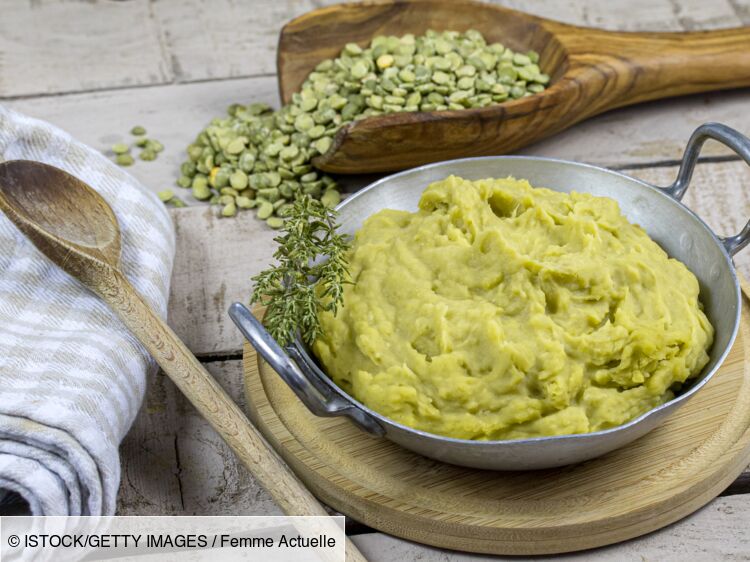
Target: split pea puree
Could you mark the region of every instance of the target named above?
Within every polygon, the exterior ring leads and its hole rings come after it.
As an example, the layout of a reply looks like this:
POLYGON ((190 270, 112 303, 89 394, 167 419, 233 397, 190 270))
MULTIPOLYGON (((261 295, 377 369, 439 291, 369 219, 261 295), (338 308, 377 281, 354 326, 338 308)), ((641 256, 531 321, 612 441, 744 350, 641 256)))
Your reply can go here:
POLYGON ((345 286, 344 305, 335 316, 324 312, 320 320, 324 333, 314 344, 314 351, 335 382, 362 403, 397 422, 432 433, 463 439, 509 439, 591 432, 620 425, 671 399, 682 382, 698 374, 707 362, 714 331, 701 308, 697 278, 681 263, 669 257, 639 226, 628 223, 614 200, 580 193, 567 194, 530 186, 527 181, 510 178, 470 181, 452 176, 425 189, 416 213, 386 210, 369 217, 353 241, 349 257, 353 284, 345 286))

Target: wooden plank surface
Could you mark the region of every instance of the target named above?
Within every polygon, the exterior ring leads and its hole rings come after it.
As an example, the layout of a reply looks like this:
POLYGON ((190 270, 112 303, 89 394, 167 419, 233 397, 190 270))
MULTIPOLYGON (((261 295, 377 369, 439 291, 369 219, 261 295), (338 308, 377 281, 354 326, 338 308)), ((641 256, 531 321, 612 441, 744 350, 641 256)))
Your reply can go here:
MULTIPOLYGON (((248 515, 257 514, 280 515, 280 511, 268 494, 255 482, 250 474, 208 424, 176 389, 163 373, 159 373, 149 379, 146 401, 134 425, 121 446, 121 454, 123 458, 122 479, 118 500, 118 515, 248 515)), ((245 405, 241 360, 206 362, 206 367, 235 401, 244 409, 245 405)))
MULTIPOLYGON (((276 34, 283 23, 313 8, 333 3, 333 0, 255 0, 251 3, 228 0, 159 0, 130 0, 126 2, 38 0, 19 1, 5 0, 0 26, 0 98, 95 90, 265 75, 274 73, 276 34)), ((575 24, 634 31, 653 30, 678 31, 736 26, 748 21, 748 0, 712 0, 710 10, 702 0, 632 0, 628 3, 607 1, 504 0, 497 3, 545 17, 575 24)))
POLYGON ((65 2, 50 0, 17 1, 5 0, 2 4, 2 16, 0 20, 0 98, 23 96, 56 94, 118 87, 139 86, 167 83, 173 80, 172 65, 149 0, 132 0, 125 2, 65 2))
POLYGON ((741 25, 743 21, 741 15, 743 6, 747 6, 747 0, 711 0, 711 9, 707 9, 706 0, 633 0, 615 2, 605 0, 581 1, 577 0, 551 1, 508 0, 493 2, 540 16, 572 24, 622 31, 689 31, 697 29, 711 29, 741 25))
POLYGON ((198 0, 168 0, 154 3, 154 15, 165 35, 166 47, 171 57, 175 79, 181 83, 198 80, 220 79, 275 74, 275 50, 278 31, 285 22, 314 8, 336 3, 332 0, 295 0, 290 2, 274 0, 254 0, 250 3, 231 0, 213 0, 209 2, 198 0))
POLYGON ((169 323, 192 351, 198 356, 237 355, 240 351, 240 335, 227 316, 227 309, 232 302, 238 301, 247 303, 251 284, 250 278, 265 268, 270 261, 274 250, 273 238, 275 233, 251 214, 245 213, 230 221, 217 218, 211 210, 203 206, 171 211, 178 237, 169 304, 169 323))
MULTIPOLYGON (((83 142, 106 153, 114 143, 133 141, 129 131, 135 125, 145 126, 150 137, 160 140, 166 148, 154 162, 138 161, 128 171, 152 191, 175 187, 174 183, 179 174, 179 166, 186 157, 185 149, 205 125, 214 117, 222 115, 231 103, 251 100, 277 104, 275 77, 260 78, 138 88, 121 89, 55 97, 39 97, 5 102, 8 107, 53 123, 83 142)), ((188 189, 179 194, 190 194, 188 189)))
POLYGON ((149 514, 173 514, 182 511, 182 477, 175 447, 179 426, 178 404, 183 400, 173 383, 160 371, 148 377, 146 396, 136 421, 120 446, 121 462, 121 479, 118 501, 118 514, 126 515, 149 514))

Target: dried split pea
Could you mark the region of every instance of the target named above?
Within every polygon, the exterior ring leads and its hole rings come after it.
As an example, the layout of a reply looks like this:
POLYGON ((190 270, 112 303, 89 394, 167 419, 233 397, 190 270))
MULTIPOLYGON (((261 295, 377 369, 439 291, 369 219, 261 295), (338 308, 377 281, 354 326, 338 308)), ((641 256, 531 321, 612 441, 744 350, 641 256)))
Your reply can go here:
POLYGON ((174 193, 171 189, 167 189, 160 191, 156 194, 162 202, 165 202, 169 201, 174 198, 175 194, 174 193))
MULTIPOLYGON (((277 218, 301 194, 308 194, 334 207, 341 199, 334 178, 312 168, 314 158, 332 149, 335 136, 341 128, 362 118, 400 112, 462 110, 483 107, 539 93, 549 84, 550 78, 536 52, 516 52, 500 43, 490 43, 476 30, 461 32, 428 30, 422 35, 376 36, 367 44, 347 43, 336 58, 320 62, 291 97, 290 102, 276 112, 264 103, 230 104, 225 116, 213 119, 187 148, 187 160, 181 167, 178 185, 192 187, 195 197, 227 207, 228 187, 242 195, 233 195, 235 209, 255 208, 261 220, 277 218)), ((159 153, 160 142, 150 140, 141 147, 159 153)))
POLYGON ((115 160, 118 165, 123 166, 130 166, 134 164, 134 160, 131 154, 127 153, 123 153, 117 155, 115 160))
POLYGON ((259 219, 264 220, 270 217, 274 210, 272 203, 268 201, 262 201, 258 207, 257 216, 259 219))

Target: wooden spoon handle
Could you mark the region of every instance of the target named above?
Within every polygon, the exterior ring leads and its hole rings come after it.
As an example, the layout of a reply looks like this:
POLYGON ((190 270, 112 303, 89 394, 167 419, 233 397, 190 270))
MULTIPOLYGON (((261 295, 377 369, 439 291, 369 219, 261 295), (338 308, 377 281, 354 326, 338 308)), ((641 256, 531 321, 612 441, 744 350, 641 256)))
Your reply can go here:
MULTIPOLYGON (((107 281, 93 288, 110 306, 180 390, 227 443, 243 463, 286 514, 301 516, 329 516, 324 508, 275 452, 229 396, 171 329, 144 301, 120 271, 114 270, 107 281)), ((367 562, 364 557, 347 537, 346 542, 346 560, 354 562, 367 562)))
POLYGON ((593 115, 613 108, 661 98, 732 88, 750 86, 750 27, 683 33, 632 33, 585 29, 544 20, 543 26, 554 34, 568 54, 569 70, 562 79, 582 89, 587 107, 584 113, 593 115))

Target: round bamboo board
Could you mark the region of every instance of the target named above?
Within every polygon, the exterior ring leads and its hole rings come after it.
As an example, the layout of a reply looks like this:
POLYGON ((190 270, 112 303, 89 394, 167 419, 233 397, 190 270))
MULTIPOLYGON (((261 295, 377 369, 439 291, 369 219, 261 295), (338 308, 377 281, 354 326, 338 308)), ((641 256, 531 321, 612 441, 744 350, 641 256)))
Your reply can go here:
POLYGON ((690 514, 718 495, 750 462, 750 371, 746 364, 750 334, 750 313, 744 308, 740 333, 724 365, 709 383, 663 425, 627 447, 591 461, 558 469, 524 472, 495 472, 462 468, 434 461, 410 452, 386 440, 369 437, 344 419, 313 417, 266 363, 259 364, 255 351, 246 343, 244 358, 246 393, 253 422, 316 496, 336 510, 383 532, 438 547, 491 554, 540 554, 573 551, 610 544, 651 532, 690 514))

